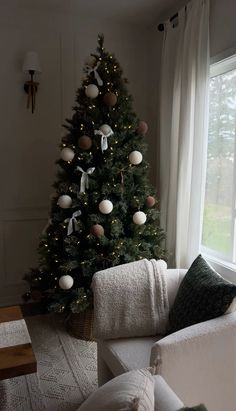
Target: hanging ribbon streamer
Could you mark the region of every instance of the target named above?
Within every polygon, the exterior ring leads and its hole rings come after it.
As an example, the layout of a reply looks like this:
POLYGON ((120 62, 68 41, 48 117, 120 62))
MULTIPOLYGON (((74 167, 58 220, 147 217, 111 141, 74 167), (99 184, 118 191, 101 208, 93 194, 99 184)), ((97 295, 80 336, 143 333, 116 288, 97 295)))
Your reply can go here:
POLYGON ((42 232, 43 236, 44 235, 47 233, 47 229, 49 228, 52 223, 51 217, 50 219, 49 217, 48 222, 44 228, 42 232))
POLYGON ((90 175, 94 172, 95 168, 95 167, 88 168, 87 171, 85 171, 79 166, 77 166, 76 169, 82 172, 82 174, 80 184, 80 192, 84 192, 86 191, 84 190, 89 188, 89 175, 90 175))
POLYGON ((93 68, 92 68, 89 66, 87 66, 87 72, 89 76, 93 71, 93 73, 98 85, 101 86, 103 85, 103 81, 100 76, 98 72, 97 71, 98 68, 100 64, 100 62, 98 62, 96 66, 93 68))
POLYGON ((71 218, 66 219, 65 222, 68 222, 67 233, 67 235, 69 235, 73 233, 73 231, 77 231, 79 230, 78 223, 76 219, 76 217, 78 217, 82 214, 80 210, 77 210, 77 211, 73 213, 71 218))
POLYGON ((108 149, 108 137, 109 137, 114 134, 112 130, 109 131, 109 133, 105 134, 100 130, 95 130, 94 133, 96 135, 100 135, 101 137, 101 148, 102 152, 108 149))

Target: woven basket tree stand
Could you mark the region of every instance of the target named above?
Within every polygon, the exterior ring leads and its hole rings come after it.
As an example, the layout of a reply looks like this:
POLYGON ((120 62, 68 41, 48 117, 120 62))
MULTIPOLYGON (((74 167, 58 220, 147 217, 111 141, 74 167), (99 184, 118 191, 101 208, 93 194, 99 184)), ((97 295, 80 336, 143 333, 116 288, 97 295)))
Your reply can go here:
POLYGON ((74 337, 78 339, 80 339, 88 341, 93 341, 94 339, 92 335, 93 314, 93 310, 90 308, 80 313, 71 313, 67 321, 67 332, 74 337))

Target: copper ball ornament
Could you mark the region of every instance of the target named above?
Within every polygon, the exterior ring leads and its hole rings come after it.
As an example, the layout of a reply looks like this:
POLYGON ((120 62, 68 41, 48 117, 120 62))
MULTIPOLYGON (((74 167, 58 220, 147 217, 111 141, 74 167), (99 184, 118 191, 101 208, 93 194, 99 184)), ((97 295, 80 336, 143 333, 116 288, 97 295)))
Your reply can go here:
POLYGON ((92 226, 90 231, 92 235, 96 236, 94 237, 99 237, 104 235, 104 230, 103 226, 99 224, 96 224, 92 226))
POLYGON ((108 92, 104 95, 103 99, 104 103, 108 106, 112 107, 116 105, 117 101, 117 95, 112 92, 108 92))
POLYGON ((146 122, 144 121, 140 121, 137 129, 138 134, 144 135, 146 134, 148 130, 148 126, 146 122))
POLYGON ((85 135, 84 135, 80 137, 79 137, 78 141, 78 145, 80 149, 85 150, 89 150, 91 148, 92 144, 92 140, 89 136, 85 135))
POLYGON ((152 207, 155 205, 156 201, 154 197, 152 196, 148 196, 146 199, 146 203, 147 207, 151 208, 152 207))

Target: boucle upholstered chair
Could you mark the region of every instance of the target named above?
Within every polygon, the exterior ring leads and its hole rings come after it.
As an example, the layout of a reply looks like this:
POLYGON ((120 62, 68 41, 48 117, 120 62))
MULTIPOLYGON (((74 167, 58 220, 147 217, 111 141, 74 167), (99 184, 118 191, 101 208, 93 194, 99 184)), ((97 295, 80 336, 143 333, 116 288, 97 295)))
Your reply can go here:
MULTIPOLYGON (((97 330, 98 352, 98 375, 99 385, 103 384, 113 377, 134 369, 144 368, 150 365, 157 367, 157 373, 161 375, 184 403, 190 406, 201 402, 205 404, 209 411, 235 411, 236 395, 236 311, 214 319, 191 326, 166 336, 138 337, 103 340, 99 339, 99 330, 97 330)), ((187 270, 167 269, 167 286, 170 309, 173 304, 179 286, 187 270)), ((95 297, 95 318, 100 315, 100 307, 96 303, 96 284, 100 273, 96 273, 93 280, 93 290, 95 297)), ((107 279, 107 286, 112 287, 111 281, 108 274, 107 279)), ((106 287, 104 287, 104 298, 106 298, 106 287)))

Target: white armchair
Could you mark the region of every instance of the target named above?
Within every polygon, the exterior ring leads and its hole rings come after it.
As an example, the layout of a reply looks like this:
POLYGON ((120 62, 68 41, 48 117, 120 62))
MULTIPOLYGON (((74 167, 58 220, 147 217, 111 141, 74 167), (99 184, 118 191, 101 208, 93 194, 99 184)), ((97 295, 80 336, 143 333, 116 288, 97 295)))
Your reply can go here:
MULTIPOLYGON (((236 312, 191 326, 166 336, 160 335, 148 337, 127 338, 104 340, 99 339, 99 330, 97 330, 98 352, 98 375, 99 385, 103 384, 113 377, 134 369, 144 368, 150 365, 156 367, 157 373, 161 375, 183 402, 189 406, 193 406, 199 403, 204 403, 209 411, 235 411, 236 395, 236 312)), ((169 269, 167 273, 167 286, 170 309, 174 301, 179 286, 187 270, 169 269)), ((95 320, 100 317, 101 306, 94 304, 95 320)), ((93 278, 93 290, 96 303, 96 284, 99 272, 93 278)), ((112 286, 108 274, 107 279, 108 287, 112 286)), ((106 287, 104 287, 104 298, 106 298, 106 287)))

